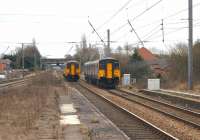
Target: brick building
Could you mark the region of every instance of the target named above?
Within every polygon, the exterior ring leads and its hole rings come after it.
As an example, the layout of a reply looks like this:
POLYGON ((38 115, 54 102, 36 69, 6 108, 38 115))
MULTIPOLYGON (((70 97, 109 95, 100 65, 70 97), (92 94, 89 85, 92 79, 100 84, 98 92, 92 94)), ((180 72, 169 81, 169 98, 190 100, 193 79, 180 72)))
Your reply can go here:
POLYGON ((10 68, 11 60, 7 59, 0 59, 0 73, 3 73, 5 71, 10 70, 10 68))
POLYGON ((165 59, 161 59, 155 56, 152 52, 147 49, 143 47, 139 49, 138 52, 140 56, 141 56, 143 60, 147 62, 150 66, 151 70, 154 72, 155 76, 165 76, 168 68, 168 64, 166 60, 165 59))

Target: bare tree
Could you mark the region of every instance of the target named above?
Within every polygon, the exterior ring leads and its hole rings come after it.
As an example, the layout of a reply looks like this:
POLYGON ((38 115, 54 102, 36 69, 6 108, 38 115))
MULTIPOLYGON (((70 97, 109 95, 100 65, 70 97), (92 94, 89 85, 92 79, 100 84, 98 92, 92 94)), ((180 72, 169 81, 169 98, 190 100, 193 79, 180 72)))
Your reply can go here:
POLYGON ((132 51, 133 48, 132 47, 130 44, 126 43, 124 46, 124 51, 125 49, 126 55, 128 55, 129 56, 131 51, 132 51))
POLYGON ((122 47, 120 46, 117 47, 117 51, 120 55, 122 52, 122 47))
POLYGON ((180 81, 186 81, 187 73, 187 45, 183 43, 178 43, 180 44, 177 44, 175 48, 171 50, 170 55, 170 60, 171 66, 169 74, 170 78, 173 79, 180 81))
POLYGON ((81 42, 79 47, 77 44, 76 48, 76 52, 74 56, 75 59, 79 61, 81 61, 82 66, 85 62, 89 61, 99 59, 99 53, 98 48, 94 45, 89 44, 89 45, 88 47, 86 37, 84 34, 81 38, 81 42))

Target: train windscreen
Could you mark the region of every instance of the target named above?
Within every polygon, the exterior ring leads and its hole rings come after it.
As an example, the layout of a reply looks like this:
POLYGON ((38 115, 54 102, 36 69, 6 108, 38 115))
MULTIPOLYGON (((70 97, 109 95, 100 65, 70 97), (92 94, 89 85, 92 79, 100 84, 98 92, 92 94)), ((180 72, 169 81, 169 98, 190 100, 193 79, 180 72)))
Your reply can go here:
POLYGON ((75 68, 79 68, 79 64, 78 63, 70 62, 72 63, 67 63, 67 68, 71 68, 70 67, 71 64, 75 64, 75 68))
POLYGON ((105 69, 106 67, 107 62, 108 63, 112 63, 114 68, 119 68, 119 64, 118 60, 108 59, 104 59, 106 60, 101 60, 99 63, 99 68, 101 69, 105 69))
POLYGON ((105 61, 101 61, 99 64, 99 69, 105 69, 106 65, 106 62, 105 61))
POLYGON ((120 62, 117 61, 113 62, 114 69, 115 68, 119 68, 119 63, 120 62))

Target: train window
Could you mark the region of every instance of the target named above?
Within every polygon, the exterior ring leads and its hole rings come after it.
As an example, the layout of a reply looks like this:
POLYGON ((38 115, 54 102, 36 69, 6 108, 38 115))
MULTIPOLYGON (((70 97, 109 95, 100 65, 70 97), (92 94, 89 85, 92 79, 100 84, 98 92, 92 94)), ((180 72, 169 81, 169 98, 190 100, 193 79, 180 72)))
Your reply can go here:
POLYGON ((70 63, 68 63, 67 66, 67 68, 70 68, 70 63))
POLYGON ((119 68, 119 63, 117 62, 113 62, 114 68, 119 68))
POLYGON ((99 69, 105 69, 106 65, 105 62, 100 62, 99 65, 99 69))
POLYGON ((79 68, 79 65, 77 64, 74 65, 76 66, 74 67, 79 68))

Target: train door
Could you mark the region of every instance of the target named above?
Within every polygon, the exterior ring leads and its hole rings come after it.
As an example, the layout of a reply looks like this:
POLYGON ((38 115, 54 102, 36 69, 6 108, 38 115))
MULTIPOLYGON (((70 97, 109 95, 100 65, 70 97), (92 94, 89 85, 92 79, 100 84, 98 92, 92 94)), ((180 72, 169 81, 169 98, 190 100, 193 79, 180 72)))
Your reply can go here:
POLYGON ((108 79, 112 79, 112 74, 113 76, 112 72, 113 74, 112 70, 113 72, 113 66, 111 62, 108 62, 106 65, 106 71, 107 77, 108 79))
POLYGON ((75 74, 75 64, 73 63, 71 63, 71 75, 74 76, 75 74))

